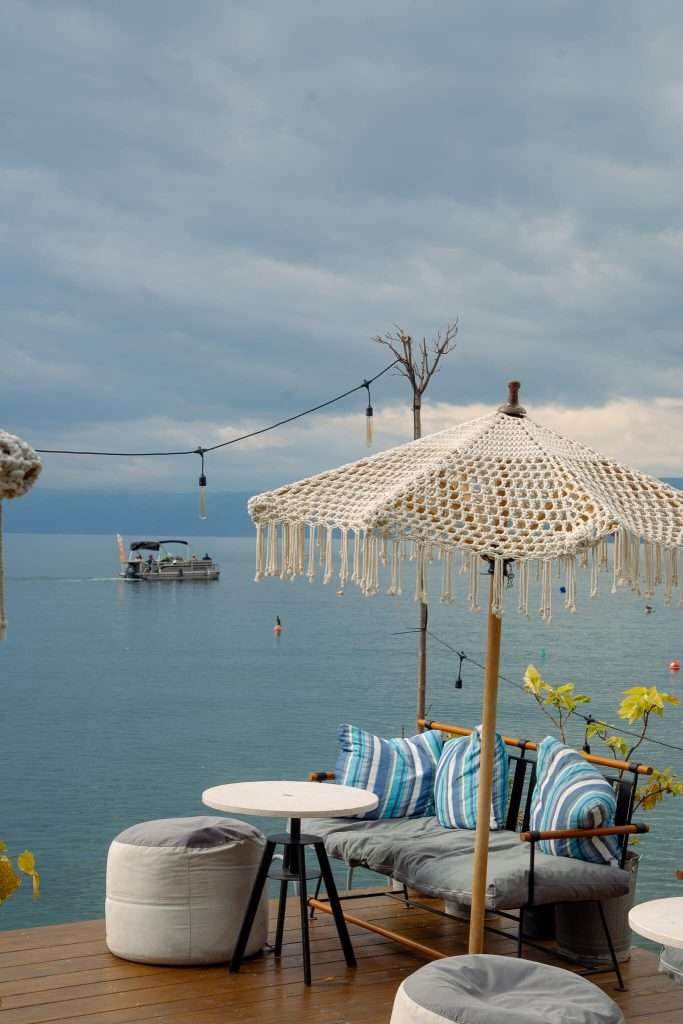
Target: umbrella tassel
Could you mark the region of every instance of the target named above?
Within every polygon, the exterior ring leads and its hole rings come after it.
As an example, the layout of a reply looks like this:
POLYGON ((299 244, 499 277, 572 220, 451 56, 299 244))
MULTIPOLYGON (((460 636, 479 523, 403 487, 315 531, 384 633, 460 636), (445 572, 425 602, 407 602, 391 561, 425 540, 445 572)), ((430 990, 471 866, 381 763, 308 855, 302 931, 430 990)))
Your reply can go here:
POLYGON ((650 542, 646 541, 644 545, 644 588, 643 593, 645 597, 650 597, 654 595, 654 578, 655 572, 654 545, 650 542))
POLYGON ((305 523, 298 523, 296 528, 297 532, 297 546, 295 560, 295 570, 297 575, 303 576, 305 572, 305 534, 306 532, 305 523))
POLYGON ((388 563, 388 541, 386 536, 384 536, 381 541, 380 556, 380 561, 382 566, 386 567, 388 563))
POLYGON ((470 609, 477 612, 481 611, 480 600, 480 585, 479 562, 479 556, 474 552, 469 552, 469 562, 468 597, 470 609))
POLYGON ((343 527, 341 531, 340 550, 340 565, 339 582, 341 590, 345 587, 349 576, 349 562, 348 539, 348 530, 343 527))
POLYGON ((395 539, 392 544, 391 565, 391 581, 387 593, 390 596, 400 596, 402 592, 401 585, 400 567, 401 563, 401 542, 395 539))
MULTIPOLYGON (((572 613, 576 613, 576 560, 575 556, 569 555, 565 557, 565 579, 566 593, 564 605, 567 610, 572 613)), ((592 558, 591 573, 595 575, 595 591, 597 594, 597 565, 598 565, 595 548, 592 551, 592 558)))
POLYGON ((500 558, 494 558, 494 565, 492 595, 491 612, 499 618, 503 618, 504 610, 505 586, 504 560, 500 558))
POLYGON ((264 579, 266 566, 265 561, 265 533, 263 523, 256 523, 256 570, 254 580, 256 582, 260 582, 264 579))
POLYGON ((370 532, 366 530, 363 537, 362 554, 362 563, 360 568, 361 588, 363 593, 367 596, 368 592, 369 577, 370 571, 370 541, 371 537, 370 532))
POLYGON ((522 560, 518 562, 517 572, 518 578, 518 612, 523 616, 528 617, 529 574, 529 564, 527 560, 522 560))
POLYGON ((427 547, 422 541, 415 545, 416 549, 415 562, 416 560, 416 575, 415 598, 415 602, 428 603, 426 579, 427 567, 427 547))
POLYGON ((599 542, 600 558, 600 569, 603 571, 609 571, 609 545, 607 537, 603 537, 599 542))
POLYGON ((579 564, 582 569, 587 568, 588 566, 589 553, 588 548, 582 548, 579 554, 579 564))
POLYGON ((309 525, 308 545, 307 576, 308 580, 312 583, 316 576, 316 541, 317 527, 314 525, 309 525))
POLYGON ((541 605, 539 610, 539 614, 542 620, 548 625, 552 619, 552 563, 546 560, 540 563, 541 589, 541 605))
POLYGON ((325 571, 323 579, 323 584, 329 584, 332 580, 334 571, 333 550, 333 528, 328 526, 326 531, 325 552, 325 571))
POLYGON ((462 576, 468 575, 469 569, 469 564, 467 554, 464 550, 460 550, 460 563, 458 573, 462 576))
POLYGON ((663 581, 663 556, 662 545, 656 542, 655 547, 655 581, 654 579, 655 586, 661 585, 663 581))
POLYGON ((278 575, 278 524, 271 522, 268 526, 267 555, 267 566, 266 575, 270 576, 274 576, 278 575))
POLYGON ((590 594, 591 598, 597 597, 598 592, 600 560, 598 546, 594 546, 591 550, 591 559, 590 568, 591 572, 590 589, 590 594))
POLYGON ((664 592, 663 603, 665 607, 670 607, 672 602, 673 578, 673 556, 675 549, 663 551, 663 572, 664 592))
POLYGON ((281 528, 282 542, 282 553, 280 578, 285 579, 289 573, 290 563, 290 531, 289 524, 283 523, 281 528))
POLYGON ((442 563, 442 588, 440 602, 451 606, 454 602, 453 583, 453 553, 451 549, 447 548, 440 548, 440 555, 442 563))
POLYGON ((614 535, 613 575, 612 594, 616 593, 618 587, 622 581, 623 573, 623 557, 624 541, 623 532, 620 528, 614 535))
POLYGON ((360 531, 354 528, 353 535, 353 569, 351 578, 352 582, 360 585, 362 581, 361 572, 361 550, 360 531))

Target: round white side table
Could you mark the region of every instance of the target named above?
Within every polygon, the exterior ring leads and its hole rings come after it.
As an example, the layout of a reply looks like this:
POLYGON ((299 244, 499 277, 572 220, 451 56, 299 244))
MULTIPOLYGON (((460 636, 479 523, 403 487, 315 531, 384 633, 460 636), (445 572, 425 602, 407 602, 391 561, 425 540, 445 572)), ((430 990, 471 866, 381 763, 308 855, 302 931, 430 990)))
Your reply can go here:
POLYGON ((307 877, 318 877, 318 873, 306 872, 305 847, 311 844, 315 851, 342 948, 348 965, 355 966, 356 962, 323 839, 319 836, 301 833, 301 818, 351 816, 372 810, 378 805, 378 797, 371 792, 353 787, 298 781, 263 781, 220 785, 206 790, 202 795, 203 804, 218 810, 247 815, 288 818, 291 831, 269 835, 230 964, 230 972, 235 973, 239 971, 267 877, 280 880, 280 893, 274 951, 276 957, 281 955, 287 895, 290 882, 298 881, 305 985, 311 985, 310 948, 308 926, 308 912, 307 877), (271 866, 277 845, 284 846, 282 870, 273 870, 271 866))
POLYGON ((649 901, 635 906, 629 911, 629 924, 632 930, 638 934, 662 945, 679 949, 683 949, 683 897, 673 897, 649 901))

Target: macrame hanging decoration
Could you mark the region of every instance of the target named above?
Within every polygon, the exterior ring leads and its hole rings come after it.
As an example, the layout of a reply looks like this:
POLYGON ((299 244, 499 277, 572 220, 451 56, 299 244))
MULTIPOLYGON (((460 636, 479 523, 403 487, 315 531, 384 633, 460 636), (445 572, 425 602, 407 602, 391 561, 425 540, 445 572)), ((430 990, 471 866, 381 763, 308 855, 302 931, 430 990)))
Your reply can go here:
POLYGON ((661 481, 624 466, 527 418, 512 385, 510 401, 494 413, 250 499, 249 512, 257 528, 257 581, 270 574, 292 578, 306 571, 311 582, 315 576, 315 544, 320 543, 326 584, 338 573, 341 588, 349 575, 365 595, 401 593, 401 562, 414 562, 415 600, 426 603, 439 575, 442 602, 450 604, 464 597, 473 611, 481 609, 481 574, 493 573, 493 613, 502 617, 511 583, 518 587, 517 608, 525 616, 536 609, 544 623, 552 621, 554 593, 561 592, 565 608, 572 613, 577 607, 577 567, 587 569, 590 596, 598 594, 600 576, 611 567, 612 591, 626 587, 648 598, 660 587, 666 605, 679 585, 678 552, 683 546, 683 492, 661 481), (289 549, 284 539, 294 531, 303 538, 304 526, 308 533, 308 555, 280 559, 289 549), (428 572, 431 562, 441 561, 439 574, 428 572), (538 596, 529 601, 532 582, 538 596))
POLYGON ((5 639, 7 626, 4 595, 4 571, 2 521, 3 500, 20 497, 27 493, 36 482, 42 469, 42 462, 32 447, 20 438, 0 430, 0 640, 5 639))

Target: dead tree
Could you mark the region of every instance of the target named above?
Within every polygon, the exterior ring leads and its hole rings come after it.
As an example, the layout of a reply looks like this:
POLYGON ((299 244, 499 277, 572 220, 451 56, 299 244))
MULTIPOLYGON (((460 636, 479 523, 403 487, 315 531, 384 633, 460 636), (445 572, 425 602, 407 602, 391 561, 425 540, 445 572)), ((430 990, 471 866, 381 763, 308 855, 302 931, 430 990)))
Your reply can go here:
MULTIPOLYGON (((415 345, 412 336, 395 324, 394 330, 373 339, 377 342, 389 348, 397 360, 398 372, 408 379, 413 393, 413 417, 414 439, 422 437, 421 409, 423 396, 433 376, 438 371, 440 360, 455 348, 458 329, 458 319, 447 325, 444 332, 439 331, 430 344, 424 337, 415 345)), ((420 602, 417 698, 417 720, 425 718, 426 697, 428 605, 420 602)))

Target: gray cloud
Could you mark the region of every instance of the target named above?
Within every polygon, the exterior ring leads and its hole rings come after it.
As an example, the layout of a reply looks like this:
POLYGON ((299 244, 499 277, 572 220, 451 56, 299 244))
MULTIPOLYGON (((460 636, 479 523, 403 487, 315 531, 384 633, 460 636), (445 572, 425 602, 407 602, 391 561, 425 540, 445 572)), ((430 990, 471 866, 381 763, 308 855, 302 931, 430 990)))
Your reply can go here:
MULTIPOLYGON (((509 375, 524 379, 526 402, 596 407, 623 397, 643 404, 680 395, 683 111, 683 13, 676 3, 410 3, 359 4, 182 2, 5 2, 0 57, 3 146, 0 155, 0 342, 7 393, 3 397, 4 424, 45 447, 60 436, 112 444, 146 422, 195 444, 198 426, 270 421, 354 384, 383 365, 384 356, 368 339, 397 320, 419 334, 461 315, 460 345, 429 392, 434 401, 497 403, 509 375)), ((264 480, 282 461, 282 450, 258 450, 264 480)), ((387 403, 404 400, 400 382, 383 382, 387 403)), ((318 466, 316 441, 296 441, 318 466)))

